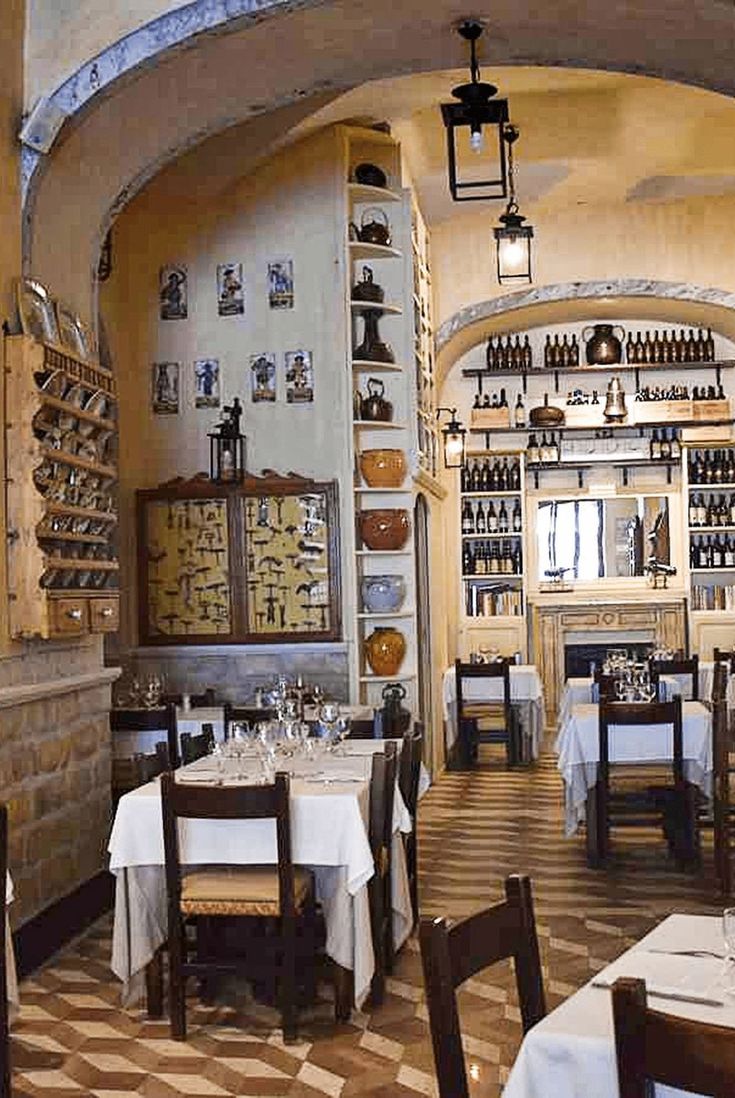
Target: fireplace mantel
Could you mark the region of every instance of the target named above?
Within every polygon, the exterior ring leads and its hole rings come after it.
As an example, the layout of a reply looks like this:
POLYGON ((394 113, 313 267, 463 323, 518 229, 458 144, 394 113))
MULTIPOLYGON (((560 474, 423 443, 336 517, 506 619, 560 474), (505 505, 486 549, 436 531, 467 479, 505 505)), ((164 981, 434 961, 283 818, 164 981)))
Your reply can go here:
POLYGON ((611 647, 628 642, 653 642, 656 638, 674 650, 686 648, 686 620, 684 599, 663 601, 596 601, 585 604, 536 604, 532 605, 533 654, 543 682, 547 723, 555 724, 565 679, 564 668, 565 644, 586 640, 600 642, 609 641, 611 647))

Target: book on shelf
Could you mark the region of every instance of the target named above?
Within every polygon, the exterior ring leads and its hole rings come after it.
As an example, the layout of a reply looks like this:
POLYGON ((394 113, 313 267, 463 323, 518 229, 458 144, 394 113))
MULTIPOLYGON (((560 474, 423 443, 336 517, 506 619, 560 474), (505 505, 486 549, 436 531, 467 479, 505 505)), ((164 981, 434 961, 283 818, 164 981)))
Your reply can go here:
POLYGON ((470 617, 514 616, 523 616, 523 595, 521 590, 497 583, 473 584, 468 587, 466 595, 466 614, 470 617))
POLYGON ((691 607, 692 611, 703 610, 714 610, 735 612, 735 583, 726 585, 693 585, 691 591, 691 607))

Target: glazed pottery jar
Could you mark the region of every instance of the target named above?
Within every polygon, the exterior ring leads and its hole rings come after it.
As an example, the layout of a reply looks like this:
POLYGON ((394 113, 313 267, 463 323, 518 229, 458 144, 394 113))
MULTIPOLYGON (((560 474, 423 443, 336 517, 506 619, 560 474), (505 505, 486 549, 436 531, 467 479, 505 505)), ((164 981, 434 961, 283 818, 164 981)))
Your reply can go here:
POLYGON ((387 509, 364 510, 359 513, 359 528, 361 539, 368 548, 374 550, 397 550, 402 549, 408 539, 410 531, 410 523, 408 512, 404 509, 397 508, 387 509))
POLYGON ((403 604, 405 597, 406 590, 404 578, 400 575, 376 575, 364 577, 361 582, 361 593, 362 603, 365 610, 372 613, 384 613, 397 611, 403 604))
POLYGON ((367 486, 371 487, 394 488, 400 487, 404 481, 407 469, 406 459, 403 450, 382 448, 366 450, 361 453, 359 457, 360 470, 367 486))
POLYGON ((398 671, 406 654, 406 642, 402 633, 392 627, 377 628, 364 642, 365 655, 370 668, 375 675, 384 676, 394 676, 398 671))

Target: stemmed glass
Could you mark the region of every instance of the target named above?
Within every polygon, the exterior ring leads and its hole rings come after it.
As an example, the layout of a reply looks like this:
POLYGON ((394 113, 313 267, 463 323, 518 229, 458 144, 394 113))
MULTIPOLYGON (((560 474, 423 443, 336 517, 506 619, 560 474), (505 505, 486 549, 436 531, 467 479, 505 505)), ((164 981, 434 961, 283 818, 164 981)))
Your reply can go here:
POLYGON ((735 995, 735 908, 731 907, 723 910, 723 934, 725 945, 725 958, 724 973, 726 980, 726 989, 728 994, 735 995))
POLYGON ((319 709, 319 720, 326 730, 326 736, 327 742, 330 748, 334 746, 335 742, 335 730, 340 718, 340 708, 338 703, 334 702, 323 702, 319 709))

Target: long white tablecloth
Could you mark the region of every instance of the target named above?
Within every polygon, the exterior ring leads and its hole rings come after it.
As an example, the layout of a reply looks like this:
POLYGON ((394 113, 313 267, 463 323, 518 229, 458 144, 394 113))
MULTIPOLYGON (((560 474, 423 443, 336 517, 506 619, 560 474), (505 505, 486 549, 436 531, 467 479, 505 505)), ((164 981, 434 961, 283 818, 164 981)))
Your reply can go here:
MULTIPOLYGON (((314 869, 317 894, 325 914, 328 955, 343 967, 354 970, 355 1003, 359 1007, 367 995, 374 970, 367 884, 375 871, 368 836, 370 754, 382 748, 381 741, 355 741, 346 757, 326 758, 320 765, 336 779, 328 784, 296 778, 291 779, 292 854, 294 862, 314 869), (338 776, 357 776, 362 780, 339 783, 338 776)), ((163 840, 159 783, 154 781, 120 798, 109 844, 110 868, 117 878, 112 960, 112 970, 127 985, 144 968, 167 937, 163 840)), ((277 859, 274 821, 213 821, 193 820, 181 828, 181 856, 184 863, 275 864, 277 859)), ((410 818, 400 794, 396 790, 392 852, 393 924, 395 945, 401 945, 409 935, 413 920, 403 844, 400 833, 412 830, 410 818)), ((212 770, 211 760, 203 759, 176 772, 180 777, 212 770)))
MULTIPOLYGON (((619 1098, 610 990, 588 983, 529 1031, 525 1038, 503 1092, 503 1098, 619 1098)), ((716 987, 722 965, 717 959, 668 957, 647 951, 708 950, 722 954, 724 947, 720 918, 675 914, 670 916, 615 962, 616 968, 622 967, 626 976, 650 973, 651 957, 672 984, 681 976, 683 964, 697 985, 707 987, 711 976, 716 987)), ((735 997, 724 996, 724 1006, 712 1006, 670 1000, 649 994, 651 1008, 687 1018, 735 1028, 735 997)), ((657 1085, 655 1098, 702 1098, 692 1093, 657 1085)))
MULTIPOLYGON (((542 681, 535 665, 521 665, 510 666, 510 685, 511 703, 518 708, 523 728, 529 740, 533 757, 537 757, 544 723, 544 709, 542 681)), ((457 736, 456 703, 456 668, 453 664, 444 671, 442 686, 443 708, 446 732, 446 742, 448 749, 455 743, 457 736)), ((464 697, 473 701, 493 701, 502 699, 502 682, 498 679, 494 680, 470 679, 465 682, 464 697)))
MULTIPOLYGON (((559 757, 557 765, 565 784, 565 831, 567 836, 572 836, 585 817, 585 808, 588 790, 596 784, 599 755, 598 705, 589 703, 573 705, 560 728, 555 747, 559 757)), ((713 761, 711 712, 700 702, 682 702, 684 772, 686 779, 700 787, 707 797, 711 794, 713 761)), ((673 750, 671 726, 618 726, 611 729, 609 747, 610 761, 616 763, 657 763, 671 760, 673 750)))
POLYGON ((9 1007, 9 1021, 13 1021, 17 1015, 19 1004, 19 997, 15 959, 7 909, 14 899, 14 890, 12 881, 9 873, 6 873, 6 901, 5 924, 6 943, 5 952, 7 995, 9 1007))
MULTIPOLYGON (((559 724, 563 721, 574 704, 596 701, 592 677, 569 677, 566 682, 559 713, 559 724)), ((714 665, 713 661, 699 661, 698 688, 699 700, 705 702, 711 700, 714 665)), ((689 676, 671 676, 665 675, 661 677, 666 686, 666 694, 670 697, 677 693, 683 694, 688 693, 689 676)), ((735 709, 735 675, 728 675, 726 691, 726 698, 728 709, 735 709)))

